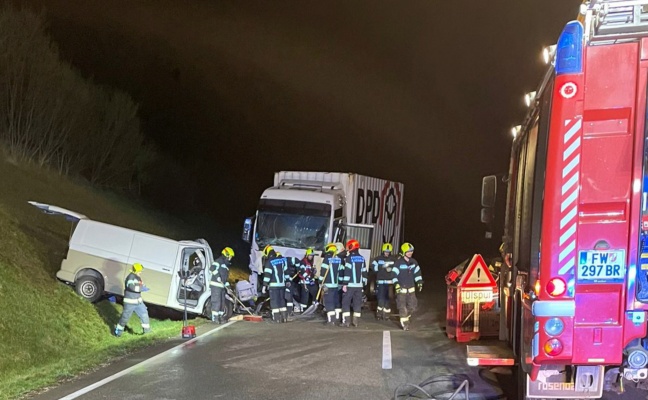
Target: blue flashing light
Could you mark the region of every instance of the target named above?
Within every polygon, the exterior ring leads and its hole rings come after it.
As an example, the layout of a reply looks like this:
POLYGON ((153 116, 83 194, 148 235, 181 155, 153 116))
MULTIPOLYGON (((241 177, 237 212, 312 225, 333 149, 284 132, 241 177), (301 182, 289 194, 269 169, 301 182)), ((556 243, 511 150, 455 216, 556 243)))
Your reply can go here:
POLYGON ((576 21, 572 21, 567 24, 563 30, 559 38, 557 43, 555 63, 555 70, 557 75, 580 73, 582 72, 583 44, 583 28, 580 22, 576 21))

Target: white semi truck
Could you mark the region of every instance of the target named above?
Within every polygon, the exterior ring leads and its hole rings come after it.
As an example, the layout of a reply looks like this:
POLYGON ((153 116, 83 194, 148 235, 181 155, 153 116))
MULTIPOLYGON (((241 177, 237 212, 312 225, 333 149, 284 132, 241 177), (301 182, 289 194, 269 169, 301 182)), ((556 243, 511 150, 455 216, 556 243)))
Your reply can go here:
POLYGON ((262 272, 262 251, 266 245, 271 245, 284 256, 303 258, 307 248, 311 247, 316 250, 315 264, 319 268, 321 261, 321 253, 328 242, 345 242, 353 238, 358 240, 361 246, 360 252, 368 261, 380 253, 382 243, 389 242, 396 248, 400 245, 403 234, 403 204, 404 184, 352 173, 325 172, 282 171, 274 174, 274 185, 264 190, 254 216, 246 219, 243 231, 243 239, 251 244, 250 260, 251 284, 257 286, 262 272))

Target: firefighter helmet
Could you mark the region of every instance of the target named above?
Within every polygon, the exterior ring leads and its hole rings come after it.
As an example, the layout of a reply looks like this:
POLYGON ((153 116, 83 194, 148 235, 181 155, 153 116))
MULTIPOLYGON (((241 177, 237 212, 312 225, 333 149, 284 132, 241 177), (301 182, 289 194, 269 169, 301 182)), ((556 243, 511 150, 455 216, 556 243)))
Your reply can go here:
POLYGON ((307 248, 305 253, 305 257, 311 256, 315 255, 312 253, 314 253, 314 249, 312 247, 308 247, 310 248, 307 248))
POLYGON ((225 247, 222 251, 222 253, 226 258, 231 259, 234 257, 234 253, 233 249, 229 247, 225 247))
POLYGON ((337 254, 338 250, 336 244, 334 243, 328 243, 325 249, 326 254, 327 253, 332 253, 333 255, 337 254))
POLYGON ((267 245, 263 250, 263 255, 266 257, 268 257, 271 252, 274 252, 274 250, 272 246, 271 245, 267 245))
POLYGON ((382 246, 382 252, 387 252, 391 253, 393 250, 393 246, 389 243, 384 243, 382 246))
POLYGON ((347 242, 346 247, 347 251, 352 251, 360 248, 360 246, 359 242, 355 239, 352 239, 347 242))
POLYGON ((142 264, 140 263, 134 263, 132 266, 132 272, 135 273, 140 273, 143 269, 144 268, 142 264))
POLYGON ((414 251, 414 246, 410 243, 406 242, 401 245, 401 254, 405 255, 406 253, 414 251))

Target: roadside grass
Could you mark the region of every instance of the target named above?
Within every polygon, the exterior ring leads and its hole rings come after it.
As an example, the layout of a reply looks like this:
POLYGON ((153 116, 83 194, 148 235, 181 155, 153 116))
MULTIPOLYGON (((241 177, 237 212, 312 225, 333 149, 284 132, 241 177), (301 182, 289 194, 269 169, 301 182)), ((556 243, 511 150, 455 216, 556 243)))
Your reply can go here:
MULTIPOLYGON (((117 339, 111 332, 121 313, 121 305, 105 300, 93 305, 77 296, 73 289, 57 281, 55 275, 66 250, 71 224, 62 218, 45 215, 27 203, 28 199, 59 206, 80 212, 94 219, 177 239, 202 237, 180 221, 144 208, 114 194, 107 194, 101 191, 29 165, 19 165, 0 160, 0 173, 3 189, 0 193, 0 399, 16 398, 93 368, 140 347, 173 337, 180 337, 182 320, 164 313, 151 320, 152 334, 143 335, 138 318, 133 315, 123 336, 117 339)), ((241 272, 233 272, 233 276, 248 277, 241 272)), ((203 319, 197 318, 192 324, 200 324, 203 319)))

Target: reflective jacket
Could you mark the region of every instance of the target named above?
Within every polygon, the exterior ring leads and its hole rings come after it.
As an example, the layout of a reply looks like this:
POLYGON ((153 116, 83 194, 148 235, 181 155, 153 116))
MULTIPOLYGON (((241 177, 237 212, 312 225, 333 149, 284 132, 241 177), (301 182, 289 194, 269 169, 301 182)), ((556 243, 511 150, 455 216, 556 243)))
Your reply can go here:
POLYGON ((136 274, 131 272, 125 279, 125 289, 123 302, 126 304, 138 304, 143 302, 141 295, 141 290, 143 286, 143 283, 140 277, 136 274))
POLYGON ((299 276, 302 284, 310 285, 314 285, 316 281, 315 278, 317 271, 315 267, 313 266, 311 260, 310 262, 306 256, 305 258, 301 260, 300 265, 300 269, 299 276))
POLYGON ((365 259, 356 249, 347 255, 345 259, 344 269, 340 275, 340 283, 349 287, 358 287, 362 288, 367 282, 367 271, 365 259))
POLYGON ((396 260, 393 256, 378 255, 380 256, 375 257, 372 263, 372 268, 376 275, 376 284, 393 284, 393 276, 392 272, 393 266, 396 260))
POLYGON ((221 287, 229 286, 228 278, 229 280, 229 267, 231 262, 228 258, 221 254, 212 264, 210 268, 211 275, 211 279, 210 286, 221 287))
POLYGON ((285 287, 286 282, 289 278, 286 273, 287 269, 287 264, 285 258, 276 256, 277 255, 270 255, 266 260, 264 265, 263 280, 263 285, 273 287, 285 287))
POLYGON ((330 253, 326 253, 321 265, 319 280, 321 284, 322 282, 326 287, 333 288, 337 288, 338 286, 340 273, 344 268, 342 261, 339 257, 330 253))
POLYGON ((394 265, 394 276, 393 280, 394 284, 399 283, 401 287, 401 291, 406 290, 404 291, 414 292, 415 284, 422 280, 420 268, 417 262, 414 258, 409 258, 409 260, 405 260, 405 258, 400 256, 394 265))

